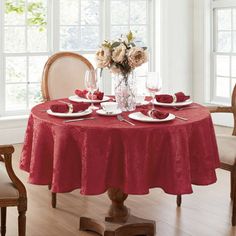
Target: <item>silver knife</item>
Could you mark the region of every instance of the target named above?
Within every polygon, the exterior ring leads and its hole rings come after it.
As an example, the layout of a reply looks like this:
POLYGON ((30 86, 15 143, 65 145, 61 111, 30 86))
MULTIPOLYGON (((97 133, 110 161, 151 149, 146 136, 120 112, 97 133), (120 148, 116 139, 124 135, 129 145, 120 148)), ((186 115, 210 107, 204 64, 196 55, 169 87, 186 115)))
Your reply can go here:
POLYGON ((88 118, 82 118, 67 120, 62 121, 65 123, 80 121, 87 120, 92 120, 97 118, 93 117, 90 117, 88 118))

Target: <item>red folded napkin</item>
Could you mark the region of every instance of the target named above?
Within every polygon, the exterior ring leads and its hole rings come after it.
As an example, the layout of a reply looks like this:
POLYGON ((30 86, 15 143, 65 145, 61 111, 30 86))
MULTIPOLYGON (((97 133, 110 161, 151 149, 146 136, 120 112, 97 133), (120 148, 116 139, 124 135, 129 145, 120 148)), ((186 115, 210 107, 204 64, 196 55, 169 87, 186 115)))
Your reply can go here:
POLYGON ((155 109, 156 110, 152 110, 145 108, 143 108, 139 111, 143 114, 152 118, 157 119, 164 119, 168 117, 169 115, 169 113, 160 111, 155 109))
POLYGON ((63 113, 74 113, 86 110, 86 108, 87 110, 90 104, 82 102, 78 103, 75 104, 71 103, 70 104, 72 105, 66 104, 52 104, 50 107, 50 108, 52 112, 63 113))
POLYGON ((186 96, 183 92, 179 92, 172 95, 166 94, 156 95, 155 97, 157 102, 166 103, 179 102, 183 102, 189 99, 190 97, 191 96, 186 96))
POLYGON ((94 100, 102 100, 104 95, 104 93, 99 91, 100 90, 96 90, 93 95, 91 94, 86 90, 82 90, 76 89, 75 92, 75 94, 82 98, 84 98, 94 100))

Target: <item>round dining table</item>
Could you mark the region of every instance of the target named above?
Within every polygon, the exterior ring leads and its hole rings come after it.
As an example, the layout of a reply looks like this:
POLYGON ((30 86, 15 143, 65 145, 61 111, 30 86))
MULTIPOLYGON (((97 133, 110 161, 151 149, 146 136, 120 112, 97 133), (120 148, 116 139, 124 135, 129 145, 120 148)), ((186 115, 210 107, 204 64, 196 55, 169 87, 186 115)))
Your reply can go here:
MULTIPOLYGON (((164 122, 143 122, 130 119, 128 115, 133 112, 122 112, 122 116, 136 125, 134 125, 118 120, 116 116, 101 116, 94 111, 86 117, 91 117, 95 119, 70 122, 66 123, 67 118, 52 116, 46 112, 52 104, 58 103, 58 99, 37 105, 32 110, 28 122, 20 163, 20 168, 29 173, 29 183, 40 185, 51 185, 51 192, 58 193, 69 192, 79 188, 82 195, 98 195, 107 191, 112 203, 104 222, 100 223, 88 217, 80 217, 80 228, 84 230, 92 230, 104 235, 155 235, 155 222, 138 218, 131 215, 129 209, 123 204, 129 194, 135 194, 140 195, 149 193, 150 188, 161 188, 165 193, 177 195, 193 193, 192 185, 208 185, 216 182, 216 174, 215 170, 220 165, 213 123, 208 109, 198 104, 193 103, 180 110, 170 107, 157 107, 161 111, 168 112, 176 115, 175 119, 164 122), (111 229, 108 222, 112 222, 112 227, 117 223, 116 229, 111 229), (184 117, 185 121, 177 117, 184 117)), ((141 108, 137 107, 134 112, 138 112, 141 108)), ((65 101, 69 99, 59 99, 65 101)))

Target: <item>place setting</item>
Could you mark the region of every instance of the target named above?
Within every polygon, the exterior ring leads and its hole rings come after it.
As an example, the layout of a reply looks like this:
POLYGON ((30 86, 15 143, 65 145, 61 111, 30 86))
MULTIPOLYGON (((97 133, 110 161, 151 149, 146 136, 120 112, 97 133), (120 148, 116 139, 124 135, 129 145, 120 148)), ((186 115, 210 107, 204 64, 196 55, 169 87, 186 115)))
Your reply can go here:
MULTIPOLYGON (((72 103, 61 100, 60 100, 50 105, 50 108, 46 110, 46 113, 51 116, 53 116, 61 118, 70 118, 83 117, 88 115, 92 113, 92 110, 89 108, 89 104, 87 103, 82 102, 76 103, 72 103)), ((83 119, 85 119, 84 117, 83 119)), ((88 119, 87 117, 86 119, 88 119)))
POLYGON ((68 98, 70 101, 77 102, 84 102, 91 103, 90 109, 92 110, 96 110, 99 109, 98 107, 93 104, 95 103, 99 103, 107 101, 111 100, 110 99, 110 97, 106 96, 104 96, 104 92, 99 91, 98 85, 99 83, 100 71, 97 69, 90 69, 92 70, 87 70, 85 74, 85 78, 84 82, 86 89, 82 90, 80 89, 76 89, 74 93, 76 94, 74 95, 73 95, 68 98))

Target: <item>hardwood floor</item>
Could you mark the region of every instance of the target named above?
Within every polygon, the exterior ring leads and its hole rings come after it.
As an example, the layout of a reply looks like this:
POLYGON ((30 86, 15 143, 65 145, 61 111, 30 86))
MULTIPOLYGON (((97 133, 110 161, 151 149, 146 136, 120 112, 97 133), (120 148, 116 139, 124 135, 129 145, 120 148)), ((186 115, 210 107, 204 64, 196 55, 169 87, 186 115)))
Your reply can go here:
MULTIPOLYGON (((125 204, 131 209, 132 213, 140 217, 155 220, 157 228, 157 236, 163 236, 236 236, 236 227, 231 227, 231 204, 229 196, 229 173, 222 170, 217 170, 218 180, 216 184, 208 186, 194 186, 194 193, 190 195, 184 195, 181 208, 176 208, 176 197, 165 194, 161 189, 152 189, 148 195, 136 196, 129 196, 125 204)), ((65 194, 58 194, 58 199, 57 208, 53 209, 50 204, 51 196, 46 186, 38 186, 27 184, 28 174, 18 169, 21 145, 15 145, 16 149, 13 160, 14 169, 17 174, 25 184, 28 192, 27 231, 27 236, 88 236, 97 235, 90 232, 83 232, 79 231, 79 217, 88 214, 98 218, 103 218, 109 203, 108 197, 104 194, 97 196, 81 196, 78 190, 65 194)), ((8 208, 7 223, 7 236, 17 236, 17 212, 16 208, 8 208)), ((217 132, 222 129, 217 127, 217 132)), ((222 131, 230 132, 228 129, 222 131)))

